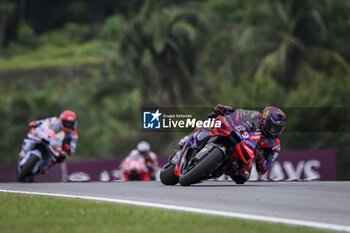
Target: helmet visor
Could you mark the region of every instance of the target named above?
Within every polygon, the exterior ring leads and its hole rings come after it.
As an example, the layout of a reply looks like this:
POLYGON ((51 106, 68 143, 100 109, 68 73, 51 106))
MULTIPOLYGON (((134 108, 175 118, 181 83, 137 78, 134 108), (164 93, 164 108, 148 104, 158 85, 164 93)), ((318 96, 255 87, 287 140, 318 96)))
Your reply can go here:
POLYGON ((62 124, 64 128, 70 129, 74 129, 75 123, 74 121, 70 121, 62 120, 62 124))
POLYGON ((280 135, 283 131, 285 127, 285 124, 275 124, 267 120, 265 124, 265 127, 264 127, 267 132, 271 135, 276 137, 280 135))

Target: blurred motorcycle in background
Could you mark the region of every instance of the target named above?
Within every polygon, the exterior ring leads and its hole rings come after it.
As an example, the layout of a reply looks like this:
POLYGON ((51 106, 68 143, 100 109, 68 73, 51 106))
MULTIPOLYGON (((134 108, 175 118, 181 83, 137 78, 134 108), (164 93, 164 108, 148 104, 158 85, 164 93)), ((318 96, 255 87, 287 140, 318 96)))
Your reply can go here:
POLYGON ((151 175, 149 169, 146 164, 145 158, 141 156, 132 156, 130 159, 130 157, 122 161, 122 162, 120 166, 122 177, 121 176, 122 181, 147 181, 151 180, 151 175))

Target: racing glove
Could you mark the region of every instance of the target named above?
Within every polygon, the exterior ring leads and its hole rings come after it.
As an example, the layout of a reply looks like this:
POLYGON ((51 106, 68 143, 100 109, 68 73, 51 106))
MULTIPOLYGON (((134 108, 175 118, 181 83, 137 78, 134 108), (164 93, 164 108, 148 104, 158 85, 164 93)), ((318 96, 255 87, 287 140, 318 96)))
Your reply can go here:
POLYGON ((229 113, 233 113, 234 112, 234 108, 233 108, 230 106, 226 106, 221 104, 217 104, 213 109, 213 112, 218 115, 224 115, 229 113))

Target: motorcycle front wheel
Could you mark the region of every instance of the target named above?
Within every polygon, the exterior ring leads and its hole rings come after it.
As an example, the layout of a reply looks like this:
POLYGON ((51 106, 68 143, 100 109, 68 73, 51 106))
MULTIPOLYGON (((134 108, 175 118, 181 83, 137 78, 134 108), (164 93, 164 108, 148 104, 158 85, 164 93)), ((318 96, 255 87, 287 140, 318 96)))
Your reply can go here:
POLYGON ((179 177, 176 176, 174 172, 175 165, 170 163, 165 164, 160 173, 160 181, 165 185, 176 185, 179 181, 179 177))
POLYGON ((17 181, 20 182, 30 182, 27 178, 31 177, 32 176, 32 172, 31 172, 34 167, 39 160, 39 158, 33 155, 31 155, 27 161, 23 166, 17 177, 17 181))
POLYGON ((179 181, 180 185, 184 186, 188 186, 192 184, 196 183, 203 179, 204 176, 205 178, 206 173, 214 171, 220 163, 223 160, 224 156, 223 152, 218 148, 216 148, 204 158, 197 163, 194 167, 192 167, 180 176, 179 181))

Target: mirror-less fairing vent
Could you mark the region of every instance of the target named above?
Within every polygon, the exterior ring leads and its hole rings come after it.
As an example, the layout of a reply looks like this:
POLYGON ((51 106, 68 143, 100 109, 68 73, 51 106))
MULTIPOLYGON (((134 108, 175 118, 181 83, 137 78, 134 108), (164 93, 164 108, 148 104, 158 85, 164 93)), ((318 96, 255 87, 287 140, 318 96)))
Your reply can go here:
POLYGON ((247 151, 245 150, 247 149, 242 148, 244 146, 241 146, 242 149, 242 153, 244 158, 246 162, 250 161, 251 157, 247 151))
POLYGON ((235 131, 232 131, 229 137, 232 142, 236 145, 240 143, 241 142, 241 138, 237 135, 235 131))

